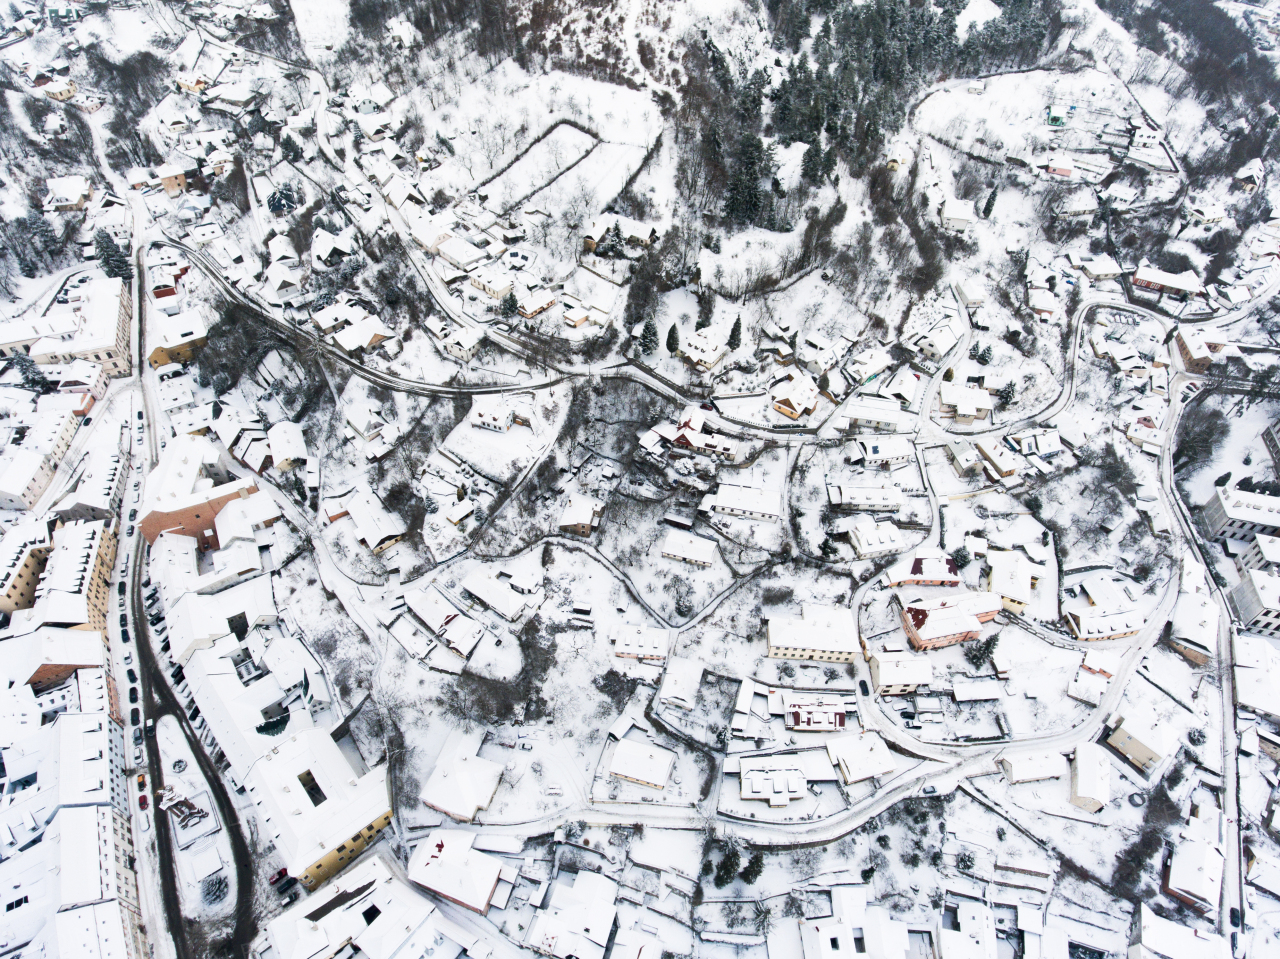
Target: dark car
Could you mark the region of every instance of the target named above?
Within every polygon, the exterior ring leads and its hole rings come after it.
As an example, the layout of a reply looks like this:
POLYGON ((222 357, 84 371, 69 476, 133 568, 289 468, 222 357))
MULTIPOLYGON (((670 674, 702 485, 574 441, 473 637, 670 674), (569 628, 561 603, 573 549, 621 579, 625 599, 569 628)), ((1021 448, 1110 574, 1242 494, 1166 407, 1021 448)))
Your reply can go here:
POLYGON ((1237 907, 1230 907, 1229 914, 1230 924, 1236 928, 1240 927, 1242 918, 1240 911, 1237 907))
POLYGON ((131 684, 137 682, 137 676, 135 671, 131 668, 126 670, 126 673, 128 680, 131 684))
POLYGON ((118 583, 118 594, 122 597, 126 595, 127 585, 123 580, 118 583))
POLYGON ((139 725, 141 721, 140 715, 140 711, 137 707, 130 710, 130 724, 135 727, 139 725))
POLYGON ((137 413, 137 420, 142 421, 144 418, 144 413, 140 409, 137 413))
POLYGON ((131 509, 128 517, 128 521, 132 523, 136 520, 137 514, 137 508, 131 509))
POLYGON ((269 884, 274 886, 275 885, 288 875, 287 866, 286 868, 282 868, 276 873, 268 879, 269 884))
POLYGON ((164 618, 162 614, 157 614, 149 617, 149 624, 153 627, 157 626, 164 618))
POLYGON ((142 810, 148 810, 149 801, 147 795, 143 794, 138 797, 139 807, 142 810))
POLYGON ((120 624, 121 628, 127 627, 128 621, 127 614, 122 613, 120 616, 120 624))
POLYGON ((297 879, 291 876, 287 876, 276 885, 276 891, 282 894, 288 891, 297 885, 297 879))
POLYGON ((86 416, 81 422, 81 426, 85 426, 85 427, 89 426, 92 422, 92 417, 86 416))
POLYGON ((708 411, 714 411, 715 407, 709 402, 702 402, 700 405, 700 409, 708 411))
POLYGON ((865 697, 870 696, 870 692, 868 684, 865 680, 859 680, 859 687, 861 694, 865 697))
POLYGON ((933 795, 937 793, 937 788, 932 785, 924 787, 922 791, 924 795, 933 795))
POLYGON ((170 649, 170 641, 166 639, 162 643, 160 648, 162 652, 168 652, 170 649))
POLYGON ((121 629, 121 641, 126 644, 130 642, 130 637, 129 633, 127 629, 121 629))
POLYGON ((139 700, 138 688, 135 686, 130 686, 128 695, 130 704, 136 704, 139 700))
POLYGON ((127 536, 130 537, 134 535, 135 529, 134 525, 130 525, 127 530, 127 536))
POLYGON ((142 731, 140 728, 134 728, 132 738, 134 746, 140 746, 143 740, 142 731))

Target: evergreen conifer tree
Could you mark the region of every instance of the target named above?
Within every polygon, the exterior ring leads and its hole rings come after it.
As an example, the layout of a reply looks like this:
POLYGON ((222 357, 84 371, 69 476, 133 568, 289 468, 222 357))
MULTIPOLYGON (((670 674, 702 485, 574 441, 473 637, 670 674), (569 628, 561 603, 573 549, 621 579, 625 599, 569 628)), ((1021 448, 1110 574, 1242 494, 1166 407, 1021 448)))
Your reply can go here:
POLYGON ((51 385, 48 379, 28 354, 21 352, 14 352, 12 360, 21 375, 23 387, 43 393, 49 391, 51 385))
POLYGON ((992 213, 998 191, 998 187, 993 187, 985 203, 983 210, 983 215, 984 219, 989 219, 992 213))
POLYGON ((133 277, 133 271, 126 252, 120 249, 108 232, 101 228, 95 233, 94 242, 98 261, 107 277, 121 278, 127 283, 131 282, 133 277))
POLYGON ((816 184, 822 179, 823 153, 819 144, 815 142, 808 147, 802 157, 801 174, 806 181, 816 184))
POLYGON ((668 332, 666 339, 666 347, 669 352, 674 355, 680 350, 678 329, 676 324, 672 324, 668 332))
POLYGON ((654 353, 658 346, 658 336, 655 322, 651 316, 646 321, 642 331, 639 344, 641 353, 648 355, 654 353))
POLYGON ((762 853, 758 852, 753 853, 740 874, 743 881, 749 885, 754 883, 759 879, 764 867, 764 861, 762 853))
POLYGON ((739 852, 735 847, 729 847, 725 852, 716 870, 714 881, 716 888, 723 888, 732 882, 737 875, 741 861, 739 852))
POLYGON ((518 309, 518 302, 513 291, 507 293, 500 303, 500 312, 503 317, 510 317, 515 315, 518 309))
POLYGON ((742 331, 741 319, 740 314, 735 320, 728 338, 727 344, 730 351, 734 351, 740 348, 742 331))

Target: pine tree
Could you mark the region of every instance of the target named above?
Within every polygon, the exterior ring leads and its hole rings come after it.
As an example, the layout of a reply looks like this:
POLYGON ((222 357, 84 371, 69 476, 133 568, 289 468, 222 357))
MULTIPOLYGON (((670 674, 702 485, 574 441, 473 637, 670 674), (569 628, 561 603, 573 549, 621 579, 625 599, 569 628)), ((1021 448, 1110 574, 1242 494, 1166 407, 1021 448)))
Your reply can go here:
POLYGON ((735 847, 729 847, 725 852, 718 866, 713 880, 716 888, 723 888, 731 883, 737 875, 741 861, 739 852, 735 847))
POLYGON ((983 210, 983 215, 984 219, 989 219, 993 210, 998 191, 998 187, 993 187, 985 203, 983 210))
POLYGON ((104 272, 108 277, 121 278, 127 283, 131 282, 133 278, 133 271, 126 252, 118 246, 108 232, 100 228, 95 234, 94 239, 97 258, 104 272))
POLYGON ((820 392, 826 393, 829 392, 830 386, 828 373, 824 372, 819 378, 817 385, 820 392))
POLYGON ((958 569, 963 569, 969 565, 971 561, 971 555, 966 547, 962 546, 954 551, 950 556, 958 569))
POLYGON ((823 153, 819 144, 815 142, 806 149, 802 158, 801 175, 806 181, 816 184, 820 182, 822 178, 823 153))
POLYGON ((666 347, 669 353, 674 354, 678 353, 680 348, 678 329, 676 325, 672 324, 668 332, 666 339, 666 347))
POLYGON ((518 310, 518 302, 513 291, 507 293, 500 303, 500 312, 503 317, 510 317, 515 315, 518 310))
POLYGON ((56 250, 58 243, 57 234, 51 225, 39 211, 31 210, 25 218, 24 222, 30 237, 33 246, 41 252, 50 253, 56 250))
POLYGON ((993 349, 991 345, 987 345, 977 357, 977 361, 982 365, 987 365, 991 361, 993 354, 993 349))
POLYGON ((976 341, 971 346, 969 352, 969 359, 973 360, 977 360, 980 354, 981 350, 980 344, 976 341))
POLYGON ((1000 400, 1002 405, 1007 406, 1014 400, 1016 393, 1016 388, 1013 381, 1008 381, 999 389, 997 394, 1000 400))
POLYGON ((764 861, 763 854, 758 851, 752 854, 747 864, 743 869, 740 874, 743 881, 749 885, 754 883, 759 879, 764 867, 764 861))
POLYGON ((296 163, 302 159, 303 152, 301 148, 291 135, 286 134, 281 141, 281 151, 283 158, 292 163, 296 163))
POLYGON ((727 341, 727 345, 730 351, 734 351, 740 348, 741 344, 742 328, 740 315, 738 315, 732 327, 727 341))
POLYGON ((27 353, 15 352, 12 359, 22 378, 22 384, 24 388, 44 393, 51 389, 51 383, 27 353))
POLYGON ((658 346, 658 335, 655 322, 651 316, 646 321, 641 334, 639 345, 641 353, 646 355, 654 353, 658 346))

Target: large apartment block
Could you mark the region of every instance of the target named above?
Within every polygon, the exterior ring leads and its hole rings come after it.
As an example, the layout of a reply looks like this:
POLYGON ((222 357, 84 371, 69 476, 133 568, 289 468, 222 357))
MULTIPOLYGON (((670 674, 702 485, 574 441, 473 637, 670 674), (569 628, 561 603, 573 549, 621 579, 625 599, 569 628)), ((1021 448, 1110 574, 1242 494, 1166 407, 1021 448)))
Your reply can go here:
POLYGON ((1280 497, 1234 489, 1218 487, 1203 508, 1203 519, 1212 536, 1221 541, 1233 539, 1251 542, 1258 533, 1273 536, 1280 532, 1280 497))

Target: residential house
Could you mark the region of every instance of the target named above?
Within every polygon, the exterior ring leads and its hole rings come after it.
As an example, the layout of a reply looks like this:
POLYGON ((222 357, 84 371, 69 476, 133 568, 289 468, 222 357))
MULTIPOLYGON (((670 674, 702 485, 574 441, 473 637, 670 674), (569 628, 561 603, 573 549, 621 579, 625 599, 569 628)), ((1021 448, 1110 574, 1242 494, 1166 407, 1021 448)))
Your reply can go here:
POLYGON ((793 420, 797 420, 800 416, 810 414, 816 410, 819 392, 816 384, 808 374, 798 371, 791 371, 771 386, 771 397, 773 409, 793 420))
POLYGON ((871 677, 871 685, 875 695, 882 697, 914 694, 920 686, 929 686, 932 682, 932 667, 928 658, 903 651, 878 651, 869 655, 869 666, 871 677))
POLYGON ((857 627, 852 610, 841 607, 826 607, 804 604, 799 617, 769 616, 766 625, 768 656, 772 658, 827 662, 854 662, 859 650, 857 627))
POLYGON ((605 504, 601 500, 582 494, 576 493, 571 495, 560 520, 559 528, 562 532, 569 533, 582 537, 590 537, 600 524, 605 504))

